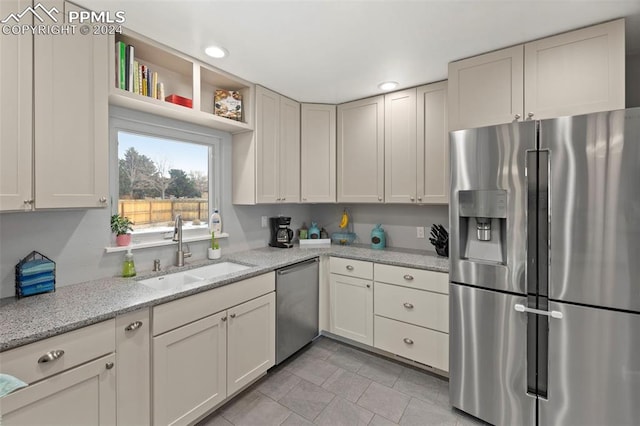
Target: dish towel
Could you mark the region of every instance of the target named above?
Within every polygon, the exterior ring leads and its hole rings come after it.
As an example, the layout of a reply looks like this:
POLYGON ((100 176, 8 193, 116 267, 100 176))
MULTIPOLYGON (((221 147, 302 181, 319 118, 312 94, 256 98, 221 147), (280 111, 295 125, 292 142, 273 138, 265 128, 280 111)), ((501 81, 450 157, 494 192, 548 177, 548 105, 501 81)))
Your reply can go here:
POLYGON ((10 375, 0 373, 0 398, 1 398, 10 393, 16 390, 27 386, 28 384, 15 377, 10 375))

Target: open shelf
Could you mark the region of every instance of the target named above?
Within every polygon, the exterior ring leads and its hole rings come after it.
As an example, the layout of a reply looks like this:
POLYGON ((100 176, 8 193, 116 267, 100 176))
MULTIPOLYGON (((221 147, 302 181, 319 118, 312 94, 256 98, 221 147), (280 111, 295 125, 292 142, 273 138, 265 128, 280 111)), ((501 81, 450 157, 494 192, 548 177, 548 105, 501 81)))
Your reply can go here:
POLYGON ((112 39, 110 52, 111 84, 109 100, 110 104, 189 122, 232 133, 239 133, 253 130, 253 99, 254 85, 250 83, 189 57, 168 47, 159 44, 143 36, 128 30, 112 39), (193 104, 191 108, 121 89, 117 85, 116 57, 115 46, 118 41, 134 46, 134 59, 158 74, 158 83, 163 82, 165 97, 174 94, 192 100, 193 104), (214 94, 216 89, 240 91, 242 98, 242 120, 238 121, 223 117, 214 114, 214 94))

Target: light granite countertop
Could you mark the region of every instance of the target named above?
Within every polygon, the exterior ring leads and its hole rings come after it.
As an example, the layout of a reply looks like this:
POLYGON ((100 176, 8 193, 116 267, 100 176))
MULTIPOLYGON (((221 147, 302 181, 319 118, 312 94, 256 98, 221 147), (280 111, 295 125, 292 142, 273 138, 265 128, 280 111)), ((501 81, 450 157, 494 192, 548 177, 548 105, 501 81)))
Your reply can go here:
POLYGON ((328 248, 300 248, 296 246, 290 249, 262 248, 225 255, 217 262, 207 261, 194 262, 182 268, 171 267, 161 273, 150 273, 129 279, 118 277, 100 279, 66 286, 58 286, 56 292, 19 299, 11 298, 0 299, 0 352, 112 318, 118 315, 146 307, 153 306, 269 272, 282 267, 323 255, 327 255, 448 273, 448 259, 437 256, 434 252, 396 249, 377 250, 355 246, 332 246, 328 248), (205 282, 170 290, 156 290, 139 284, 137 280, 226 261, 248 265, 249 269, 225 275, 205 282))

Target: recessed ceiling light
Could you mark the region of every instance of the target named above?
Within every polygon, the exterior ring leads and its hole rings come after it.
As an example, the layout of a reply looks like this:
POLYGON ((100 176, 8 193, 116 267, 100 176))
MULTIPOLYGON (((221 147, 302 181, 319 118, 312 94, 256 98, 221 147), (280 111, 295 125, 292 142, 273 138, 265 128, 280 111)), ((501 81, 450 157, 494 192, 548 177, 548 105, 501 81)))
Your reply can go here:
POLYGON ((398 86, 398 82, 392 81, 386 81, 381 83, 377 86, 382 90, 384 90, 386 91, 395 89, 398 86))
POLYGON ((205 49, 205 54, 216 59, 223 58, 228 55, 228 51, 225 49, 221 47, 217 46, 210 46, 206 48, 205 49))

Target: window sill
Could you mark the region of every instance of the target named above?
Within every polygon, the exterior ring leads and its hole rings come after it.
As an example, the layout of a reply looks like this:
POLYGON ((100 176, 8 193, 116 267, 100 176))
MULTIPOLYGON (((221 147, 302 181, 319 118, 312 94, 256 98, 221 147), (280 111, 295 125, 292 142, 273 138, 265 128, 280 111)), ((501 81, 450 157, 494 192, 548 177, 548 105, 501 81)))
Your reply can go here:
MULTIPOLYGON (((165 246, 173 245, 177 243, 172 240, 159 240, 155 241, 149 241, 138 243, 133 243, 128 246, 110 246, 104 248, 106 253, 122 252, 126 251, 130 248, 133 250, 142 249, 165 246)), ((183 243, 187 243, 191 242, 200 241, 210 240, 212 236, 208 235, 199 235, 197 236, 183 237, 183 243)), ((229 234, 225 233, 221 233, 214 238, 219 239, 228 238, 229 234)))

